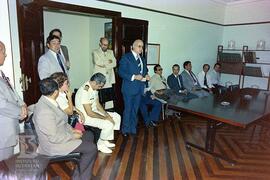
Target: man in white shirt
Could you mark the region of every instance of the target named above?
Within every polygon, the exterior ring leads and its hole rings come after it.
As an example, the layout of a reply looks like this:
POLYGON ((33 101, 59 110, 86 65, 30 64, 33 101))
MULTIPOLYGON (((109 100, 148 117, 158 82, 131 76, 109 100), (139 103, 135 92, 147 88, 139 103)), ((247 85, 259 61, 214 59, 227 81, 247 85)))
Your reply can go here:
POLYGON ((209 74, 211 78, 212 84, 215 86, 221 85, 221 80, 220 82, 221 76, 221 72, 220 74, 221 68, 221 64, 217 63, 214 65, 213 71, 209 74))
POLYGON ((49 49, 46 53, 39 58, 38 65, 38 73, 41 80, 48 77, 52 74, 56 72, 62 72, 66 74, 68 74, 67 68, 65 65, 63 57, 59 52, 60 48, 60 42, 61 42, 60 38, 54 35, 48 37, 46 42, 49 49))
POLYGON ((208 73, 209 69, 210 69, 210 65, 208 64, 204 64, 203 67, 203 71, 201 71, 198 75, 198 79, 200 86, 201 84, 202 89, 208 92, 212 93, 212 89, 214 86, 212 84, 210 76, 208 73))
POLYGON ((120 128, 121 119, 120 115, 114 112, 106 112, 99 102, 98 94, 98 90, 102 88, 106 82, 106 79, 104 75, 100 73, 96 73, 91 77, 89 81, 85 82, 78 90, 75 97, 75 106, 84 114, 85 120, 84 124, 89 126, 96 127, 101 129, 100 137, 97 143, 98 150, 104 153, 112 153, 111 147, 112 149, 116 145, 108 141, 114 139, 114 130, 119 130, 120 128))
POLYGON ((209 74, 211 81, 211 82, 214 87, 214 92, 218 92, 219 90, 224 91, 226 90, 226 87, 222 86, 221 79, 221 65, 220 63, 216 63, 214 66, 213 70, 209 74))

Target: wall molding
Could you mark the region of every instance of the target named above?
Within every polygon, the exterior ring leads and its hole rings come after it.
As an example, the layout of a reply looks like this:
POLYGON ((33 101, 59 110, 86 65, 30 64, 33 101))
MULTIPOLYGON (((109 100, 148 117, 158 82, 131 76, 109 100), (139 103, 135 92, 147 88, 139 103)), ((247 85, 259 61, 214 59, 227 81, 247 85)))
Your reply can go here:
POLYGON ((210 24, 221 26, 227 26, 225 27, 231 26, 235 26, 252 25, 265 24, 269 24, 270 22, 270 21, 252 22, 246 23, 228 24, 223 24, 210 21, 208 21, 200 19, 194 18, 188 16, 178 15, 180 14, 171 13, 163 11, 153 9, 137 6, 124 3, 117 2, 105 0, 96 0, 102 2, 114 4, 125 6, 138 9, 149 11, 158 13, 172 16, 177 17, 178 17, 191 20, 205 23, 210 24))

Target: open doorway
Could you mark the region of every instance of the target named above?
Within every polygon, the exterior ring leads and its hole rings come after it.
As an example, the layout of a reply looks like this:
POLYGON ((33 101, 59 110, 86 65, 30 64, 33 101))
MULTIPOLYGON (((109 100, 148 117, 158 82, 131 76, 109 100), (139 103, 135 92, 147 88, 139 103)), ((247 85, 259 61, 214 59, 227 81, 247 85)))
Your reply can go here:
POLYGON ((46 10, 43 11, 44 33, 44 41, 46 44, 46 39, 52 29, 59 28, 62 32, 62 36, 63 36, 61 44, 67 46, 69 54, 70 65, 69 76, 71 85, 71 89, 78 88, 86 81, 89 79, 93 72, 93 61, 92 52, 99 47, 99 41, 100 37, 109 36, 108 38, 111 43, 110 50, 112 47, 112 34, 111 30, 112 26, 112 19, 100 16, 94 15, 77 14, 65 12, 57 11, 52 11, 46 10))

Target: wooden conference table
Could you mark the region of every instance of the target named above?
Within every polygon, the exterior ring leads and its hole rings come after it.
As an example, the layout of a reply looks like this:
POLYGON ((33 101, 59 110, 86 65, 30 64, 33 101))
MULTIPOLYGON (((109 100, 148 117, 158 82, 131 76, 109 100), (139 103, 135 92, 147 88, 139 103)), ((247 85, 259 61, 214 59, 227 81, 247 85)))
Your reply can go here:
POLYGON ((215 139, 216 129, 221 126, 225 124, 244 128, 252 123, 257 120, 269 117, 270 113, 270 95, 269 91, 262 90, 249 88, 245 88, 240 90, 228 91, 222 94, 210 95, 206 97, 193 99, 187 102, 179 101, 175 103, 168 104, 168 108, 178 111, 185 112, 205 118, 207 121, 207 131, 206 136, 205 147, 200 146, 187 141, 186 140, 186 145, 188 148, 193 147, 210 154, 214 156, 227 161, 235 165, 235 161, 214 152, 215 139), (229 102, 229 105, 221 105, 226 103, 229 102))

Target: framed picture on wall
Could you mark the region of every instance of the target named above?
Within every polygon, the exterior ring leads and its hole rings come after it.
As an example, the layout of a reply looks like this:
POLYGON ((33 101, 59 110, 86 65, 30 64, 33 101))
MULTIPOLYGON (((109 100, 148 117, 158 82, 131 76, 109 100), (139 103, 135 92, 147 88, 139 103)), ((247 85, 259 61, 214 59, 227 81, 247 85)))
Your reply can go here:
POLYGON ((108 39, 109 43, 109 44, 108 48, 111 49, 112 49, 112 22, 108 22, 104 24, 104 29, 105 33, 104 31, 104 36, 108 39))
POLYGON ((158 44, 148 43, 147 48, 147 65, 155 65, 160 63, 160 44, 158 44))

